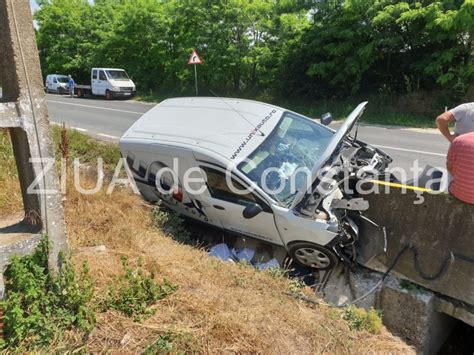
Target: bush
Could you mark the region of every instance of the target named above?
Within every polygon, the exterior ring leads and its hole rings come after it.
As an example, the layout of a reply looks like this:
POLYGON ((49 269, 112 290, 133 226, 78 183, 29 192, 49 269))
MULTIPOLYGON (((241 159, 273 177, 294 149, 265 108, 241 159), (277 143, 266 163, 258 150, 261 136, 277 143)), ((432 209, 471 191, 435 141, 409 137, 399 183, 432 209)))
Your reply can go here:
POLYGON ((147 274, 143 270, 141 261, 139 258, 137 267, 134 269, 130 267, 126 257, 121 258, 124 274, 118 276, 109 288, 106 296, 102 303, 102 308, 104 311, 108 309, 114 309, 121 312, 130 317, 133 317, 135 321, 140 321, 142 316, 148 317, 154 314, 155 309, 150 308, 155 302, 164 298, 176 291, 177 287, 165 279, 160 285, 154 281, 155 276, 153 272, 147 274))
POLYGON ((48 268, 48 253, 49 245, 46 236, 39 245, 33 255, 21 257, 13 257, 10 264, 5 273, 6 297, 1 303, 1 307, 5 310, 4 326, 5 340, 3 345, 12 348, 22 346, 29 349, 50 344, 54 338, 60 337, 66 329, 77 328, 88 333, 95 327, 95 311, 90 305, 93 295, 93 288, 87 265, 83 264, 82 271, 79 277, 77 277, 73 266, 69 260, 61 256, 62 268, 56 273, 49 273, 48 268))
POLYGON ((346 308, 345 309, 342 316, 344 320, 348 323, 350 329, 359 331, 364 330, 374 334, 380 334, 382 327, 381 313, 378 311, 372 308, 368 311, 351 305, 346 308))

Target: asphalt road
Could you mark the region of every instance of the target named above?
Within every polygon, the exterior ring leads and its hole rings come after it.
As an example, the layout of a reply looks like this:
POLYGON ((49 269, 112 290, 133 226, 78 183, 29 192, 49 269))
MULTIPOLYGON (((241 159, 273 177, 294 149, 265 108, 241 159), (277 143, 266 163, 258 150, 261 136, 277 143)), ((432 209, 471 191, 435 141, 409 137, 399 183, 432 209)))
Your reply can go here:
MULTIPOLYGON (((68 127, 102 139, 115 141, 144 113, 151 109, 154 104, 120 100, 108 101, 101 99, 72 99, 66 96, 47 94, 47 100, 51 121, 57 123, 65 122, 68 127)), ((404 128, 361 125, 358 134, 359 139, 379 147, 394 159, 393 168, 399 167, 408 171, 407 179, 413 178, 413 173, 409 169, 413 167, 417 159, 419 167, 423 167, 428 164, 437 167, 444 167, 446 153, 450 144, 443 137, 434 130, 410 129, 404 128)))

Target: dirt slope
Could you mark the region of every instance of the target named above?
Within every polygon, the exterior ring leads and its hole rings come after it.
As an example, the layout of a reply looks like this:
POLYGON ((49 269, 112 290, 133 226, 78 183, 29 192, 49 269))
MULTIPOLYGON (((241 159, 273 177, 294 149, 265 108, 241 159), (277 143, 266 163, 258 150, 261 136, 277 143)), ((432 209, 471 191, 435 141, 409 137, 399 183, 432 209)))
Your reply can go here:
MULTIPOLYGON (((412 349, 384 329, 377 335, 359 331, 350 331, 346 322, 341 318, 341 312, 324 304, 316 305, 292 298, 286 294, 293 286, 289 279, 255 271, 245 265, 225 263, 208 257, 205 251, 179 244, 151 225, 151 208, 126 188, 116 188, 112 195, 107 195, 104 190, 94 195, 80 195, 70 183, 65 200, 66 219, 72 258, 78 268, 86 260, 95 281, 96 294, 100 296, 113 281, 114 275, 122 271, 119 258, 126 255, 131 262, 140 258, 144 259, 146 268, 157 270, 156 280, 165 278, 180 287, 177 291, 157 304, 155 315, 139 324, 113 310, 97 314, 97 327, 87 338, 73 331, 68 332, 65 337, 54 342, 52 351, 61 352, 72 350, 121 353, 140 352, 158 340, 158 349, 213 353, 225 351, 271 353, 415 353, 412 349), (105 251, 97 246, 106 246, 105 251)), ((22 210, 14 162, 6 135, 0 131, 0 217, 22 210)), ((90 154, 94 153, 89 146, 81 150, 84 144, 71 140, 72 152, 86 151, 90 154)), ((309 297, 315 298, 309 290, 301 290, 309 297)))
POLYGON ((225 263, 208 257, 204 251, 179 244, 167 237, 150 224, 150 207, 145 205, 139 197, 133 195, 126 189, 108 196, 103 194, 86 196, 71 192, 66 202, 66 215, 71 246, 76 262, 88 260, 99 290, 108 284, 116 270, 120 270, 118 258, 122 255, 144 258, 150 267, 154 263, 158 270, 158 279, 163 277, 180 286, 177 292, 157 305, 158 310, 153 317, 140 324, 112 312, 100 314, 97 328, 88 341, 88 349, 98 351, 102 349, 137 351, 142 349, 155 338, 170 331, 184 343, 180 345, 182 350, 195 350, 207 352, 236 351, 274 353, 314 353, 391 352, 408 353, 413 351, 401 341, 384 330, 380 335, 350 331, 337 310, 325 305, 315 306, 293 299, 284 293, 290 288, 290 282, 283 278, 276 278, 241 265, 225 263), (107 252, 78 252, 83 246, 103 245, 107 246, 107 252), (120 345, 124 337, 129 340, 126 346, 120 345))

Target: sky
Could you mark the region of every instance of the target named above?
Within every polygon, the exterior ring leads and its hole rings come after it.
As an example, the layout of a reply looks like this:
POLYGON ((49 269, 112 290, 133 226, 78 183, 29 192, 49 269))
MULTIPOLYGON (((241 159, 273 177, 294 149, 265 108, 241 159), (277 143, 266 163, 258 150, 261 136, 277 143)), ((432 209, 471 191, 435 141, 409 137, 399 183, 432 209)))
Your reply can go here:
POLYGON ((38 6, 35 0, 30 0, 30 5, 33 11, 37 9, 38 7, 38 6))
MULTIPOLYGON (((30 4, 32 11, 36 11, 34 10, 38 9, 38 4, 37 6, 36 0, 30 0, 30 4)), ((93 0, 89 0, 90 3, 93 3, 93 0)))

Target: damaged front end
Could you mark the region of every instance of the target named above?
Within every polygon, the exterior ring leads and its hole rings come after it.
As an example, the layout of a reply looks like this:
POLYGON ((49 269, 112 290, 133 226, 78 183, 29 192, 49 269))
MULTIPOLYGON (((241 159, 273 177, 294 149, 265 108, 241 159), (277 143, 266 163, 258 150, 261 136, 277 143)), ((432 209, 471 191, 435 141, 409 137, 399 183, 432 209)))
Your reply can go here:
POLYGON ((363 184, 373 179, 379 179, 386 174, 387 167, 393 161, 390 157, 379 149, 357 140, 349 135, 357 120, 361 115, 365 106, 361 104, 335 135, 333 149, 315 170, 316 174, 312 184, 304 195, 295 205, 293 210, 301 217, 327 223, 327 230, 338 235, 325 247, 336 254, 339 259, 346 263, 351 264, 358 262, 364 264, 384 250, 386 242, 385 230, 364 216, 363 212, 370 208, 369 203, 362 196, 361 189, 363 184))

